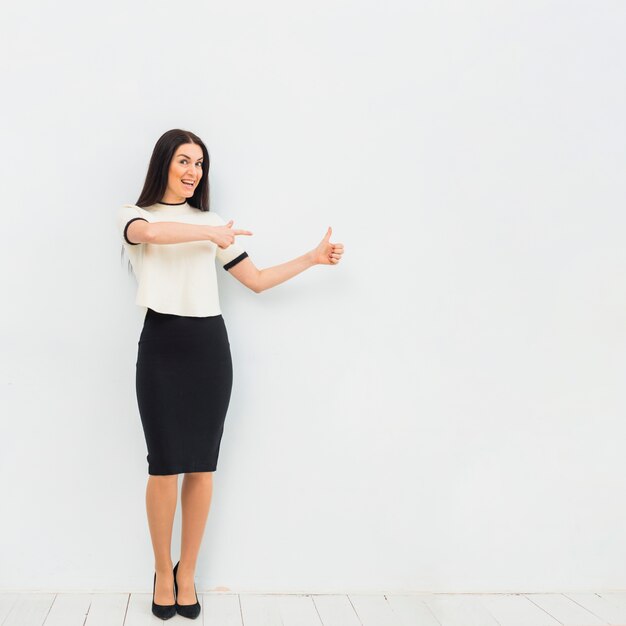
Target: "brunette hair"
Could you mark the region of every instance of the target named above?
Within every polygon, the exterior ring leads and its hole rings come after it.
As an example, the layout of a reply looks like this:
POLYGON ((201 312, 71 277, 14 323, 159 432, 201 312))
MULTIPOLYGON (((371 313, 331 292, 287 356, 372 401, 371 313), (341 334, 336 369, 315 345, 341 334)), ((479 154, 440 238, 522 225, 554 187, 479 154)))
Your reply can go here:
POLYGON ((201 148, 203 153, 203 162, 202 167, 203 175, 192 197, 187 200, 191 206, 204 211, 209 211, 209 180, 208 176, 210 163, 208 150, 200 138, 192 132, 179 129, 173 129, 164 133, 155 144, 149 164, 144 185, 136 205, 142 208, 161 202, 167 187, 169 166, 179 146, 188 143, 198 144, 201 148))
MULTIPOLYGON (((163 134, 158 140, 154 146, 143 187, 139 197, 135 204, 142 208, 151 206, 161 201, 167 188, 170 164, 179 146, 188 143, 198 144, 201 148, 203 155, 203 162, 202 166, 203 174, 196 188, 192 197, 187 200, 189 205, 202 211, 210 211, 209 171, 210 159, 208 151, 203 141, 195 134, 190 131, 178 129, 171 129, 163 134)), ((133 272, 129 259, 128 264, 129 272, 133 272)), ((122 243, 121 257, 123 258, 124 248, 122 243)))

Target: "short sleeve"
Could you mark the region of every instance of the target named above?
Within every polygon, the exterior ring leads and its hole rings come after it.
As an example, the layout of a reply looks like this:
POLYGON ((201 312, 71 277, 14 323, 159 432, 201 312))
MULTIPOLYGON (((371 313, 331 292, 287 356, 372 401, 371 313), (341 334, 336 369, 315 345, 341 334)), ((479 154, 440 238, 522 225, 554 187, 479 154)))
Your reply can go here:
MULTIPOLYGON (((237 238, 235 238, 235 242, 226 248, 224 250, 217 245, 216 257, 223 266, 224 270, 228 270, 248 256, 248 254, 241 245, 237 242, 237 238)), ((225 225, 227 222, 218 215, 213 212, 214 217, 218 220, 220 225, 225 225)))
POLYGON ((128 227, 134 220, 140 220, 149 221, 145 216, 145 214, 139 206, 126 204, 119 208, 117 218, 117 227, 120 235, 127 244, 134 245, 139 245, 140 242, 131 242, 128 238, 127 233, 128 227))

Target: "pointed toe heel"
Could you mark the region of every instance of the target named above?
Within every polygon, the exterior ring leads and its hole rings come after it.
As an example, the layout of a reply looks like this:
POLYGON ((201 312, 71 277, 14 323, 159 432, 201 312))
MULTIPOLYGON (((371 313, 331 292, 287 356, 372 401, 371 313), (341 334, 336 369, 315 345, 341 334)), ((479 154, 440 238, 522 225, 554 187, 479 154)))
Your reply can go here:
MULTIPOLYGON (((196 619, 199 615, 201 611, 201 607, 197 597, 197 594, 194 580, 194 592, 196 596, 196 603, 191 605, 180 605, 176 599, 175 609, 178 614, 184 617, 192 619, 196 619)), ((174 582, 176 597, 178 597, 178 588, 176 579, 176 575, 179 563, 178 561, 173 570, 174 576, 174 582)))
POLYGON ((176 615, 176 603, 169 605, 162 605, 154 603, 154 595, 156 583, 156 573, 155 571, 153 584, 152 607, 152 613, 159 618, 163 620, 169 619, 176 615))

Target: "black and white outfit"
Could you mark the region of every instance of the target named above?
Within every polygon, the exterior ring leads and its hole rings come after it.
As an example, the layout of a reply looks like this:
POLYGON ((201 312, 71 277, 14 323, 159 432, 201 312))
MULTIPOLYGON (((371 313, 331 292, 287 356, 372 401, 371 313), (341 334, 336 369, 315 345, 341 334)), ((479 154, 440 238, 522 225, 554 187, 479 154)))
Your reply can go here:
POLYGON ((127 204, 118 210, 118 228, 138 283, 136 304, 145 309, 144 324, 139 338, 136 368, 136 395, 147 447, 148 474, 165 475, 216 470, 221 440, 232 387, 233 373, 229 341, 219 302, 216 268, 216 258, 226 271, 249 255, 235 242, 224 250, 208 240, 169 244, 134 243, 128 240, 127 229, 132 220, 142 219, 149 222, 174 221, 194 224, 223 225, 227 222, 213 211, 201 211, 185 202, 178 204, 159 203, 145 208, 127 204))

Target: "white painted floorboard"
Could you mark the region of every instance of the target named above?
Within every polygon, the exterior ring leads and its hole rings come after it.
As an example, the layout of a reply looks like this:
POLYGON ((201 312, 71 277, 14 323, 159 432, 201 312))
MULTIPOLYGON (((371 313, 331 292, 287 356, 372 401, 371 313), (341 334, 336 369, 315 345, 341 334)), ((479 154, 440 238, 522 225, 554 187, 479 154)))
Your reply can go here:
POLYGON ((403 595, 387 594, 386 598, 396 618, 398 624, 405 626, 439 626, 439 623, 425 601, 427 594, 403 595))
POLYGON ((424 601, 431 610, 435 617, 442 626, 500 626, 496 620, 485 607, 478 596, 473 594, 433 594, 425 597, 424 601))
POLYGON ((556 594, 526 594, 527 598, 553 616, 564 626, 605 626, 609 623, 593 613, 565 595, 556 594))
POLYGON ((499 594, 495 595, 481 594, 478 597, 483 605, 501 626, 561 626, 560 622, 548 612, 533 603, 526 597, 520 594, 499 594))
MULTIPOLYGON (((199 593, 198 598, 202 607, 201 615, 204 615, 203 622, 203 626, 243 626, 240 598, 235 594, 202 594, 202 599, 199 593)), ((193 621, 199 621, 199 618, 193 621)))
POLYGON ((619 626, 626 624, 626 606, 615 603, 595 593, 567 593, 566 596, 602 620, 607 624, 619 626))
POLYGON ((316 595, 312 596, 319 615, 321 623, 325 626, 361 626, 353 606, 347 595, 316 595))
MULTIPOLYGON (((203 610, 196 621, 177 616, 167 621, 173 626, 192 623, 197 626, 626 626, 626 592, 584 593, 470 594, 425 593, 407 594, 269 594, 197 593, 203 610)), ((142 626, 163 623, 151 613, 152 593, 58 593, 0 593, 0 626, 142 626)))

